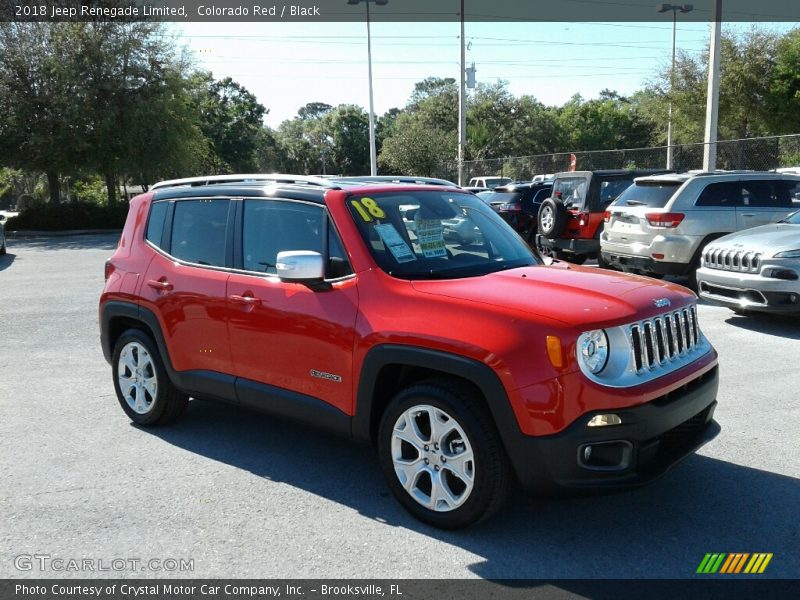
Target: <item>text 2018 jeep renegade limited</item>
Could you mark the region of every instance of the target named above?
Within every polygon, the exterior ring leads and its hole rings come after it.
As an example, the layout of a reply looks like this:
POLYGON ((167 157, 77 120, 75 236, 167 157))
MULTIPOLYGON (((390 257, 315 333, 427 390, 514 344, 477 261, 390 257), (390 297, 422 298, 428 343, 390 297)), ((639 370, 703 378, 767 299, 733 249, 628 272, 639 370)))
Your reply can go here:
POLYGON ((99 306, 102 348, 113 369, 113 383, 122 409, 139 426, 161 425, 178 417, 192 397, 222 400, 302 421, 374 444, 390 488, 404 508, 429 524, 449 528, 467 525, 496 511, 514 479, 537 492, 629 487, 652 480, 719 431, 712 419, 718 385, 717 354, 698 327, 695 295, 682 287, 634 275, 606 272, 558 261, 547 267, 487 204, 456 188, 380 183, 348 184, 313 178, 293 178, 291 183, 211 179, 169 182, 133 199, 119 246, 106 265, 106 283, 99 306), (445 234, 454 218, 471 222, 476 234, 466 241, 445 234))

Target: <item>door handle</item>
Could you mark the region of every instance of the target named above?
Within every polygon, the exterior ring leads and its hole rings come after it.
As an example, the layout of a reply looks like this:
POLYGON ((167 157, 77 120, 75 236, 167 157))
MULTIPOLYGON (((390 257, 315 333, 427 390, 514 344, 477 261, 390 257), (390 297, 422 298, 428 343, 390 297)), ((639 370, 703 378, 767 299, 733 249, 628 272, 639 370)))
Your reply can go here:
POLYGON ((162 291, 170 291, 174 288, 172 284, 165 280, 148 280, 147 285, 152 288, 162 291))
POLYGON ((747 217, 754 217, 757 215, 753 214, 749 213, 750 214, 743 214, 740 216, 747 217))
POLYGON ((260 299, 250 295, 232 295, 229 297, 231 301, 247 305, 260 305, 261 301, 260 299))

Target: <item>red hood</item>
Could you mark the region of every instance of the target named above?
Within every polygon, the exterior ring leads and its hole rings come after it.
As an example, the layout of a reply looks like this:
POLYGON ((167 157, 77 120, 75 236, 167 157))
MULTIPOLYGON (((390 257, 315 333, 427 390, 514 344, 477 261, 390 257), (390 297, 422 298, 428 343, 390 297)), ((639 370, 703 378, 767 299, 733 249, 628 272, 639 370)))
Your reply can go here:
POLYGON ((415 290, 425 293, 462 299, 507 308, 510 314, 526 313, 556 320, 580 328, 589 325, 598 327, 638 320, 667 311, 668 307, 656 307, 654 300, 668 298, 673 310, 694 300, 694 293, 681 286, 644 277, 593 268, 558 263, 551 266, 525 267, 496 273, 478 278, 432 281, 413 281, 415 290))

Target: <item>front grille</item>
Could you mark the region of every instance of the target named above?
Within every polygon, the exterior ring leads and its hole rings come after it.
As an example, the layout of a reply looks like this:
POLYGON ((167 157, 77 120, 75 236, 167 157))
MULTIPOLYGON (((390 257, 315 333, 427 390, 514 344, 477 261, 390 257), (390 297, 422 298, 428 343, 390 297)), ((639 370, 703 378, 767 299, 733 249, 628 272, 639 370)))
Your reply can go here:
POLYGON ((748 251, 709 247, 703 252, 703 258, 704 266, 711 269, 755 273, 759 272, 761 257, 759 253, 748 251))
POLYGON ((630 344, 633 362, 637 373, 649 372, 667 367, 673 362, 692 352, 699 345, 700 335, 696 313, 696 307, 692 306, 660 315, 653 318, 629 325, 630 344))

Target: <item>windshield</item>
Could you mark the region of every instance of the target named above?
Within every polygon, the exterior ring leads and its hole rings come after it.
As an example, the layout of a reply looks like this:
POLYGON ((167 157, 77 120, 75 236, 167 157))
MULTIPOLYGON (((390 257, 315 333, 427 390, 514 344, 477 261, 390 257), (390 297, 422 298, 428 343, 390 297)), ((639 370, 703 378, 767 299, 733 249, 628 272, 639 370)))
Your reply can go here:
POLYGON ((796 211, 785 218, 780 222, 786 223, 793 224, 800 224, 800 211, 796 211))
POLYGON ((617 199, 614 206, 644 206, 656 208, 663 208, 678 188, 683 182, 636 182, 625 190, 617 199))
POLYGON ((395 277, 407 279, 442 279, 478 276, 511 268, 541 264, 521 238, 488 206, 474 195, 454 192, 417 191, 404 193, 390 192, 367 196, 353 195, 348 200, 348 207, 363 239, 378 265, 386 272, 395 277))

